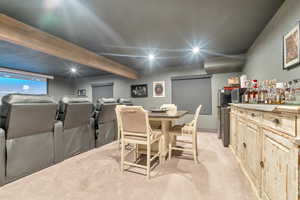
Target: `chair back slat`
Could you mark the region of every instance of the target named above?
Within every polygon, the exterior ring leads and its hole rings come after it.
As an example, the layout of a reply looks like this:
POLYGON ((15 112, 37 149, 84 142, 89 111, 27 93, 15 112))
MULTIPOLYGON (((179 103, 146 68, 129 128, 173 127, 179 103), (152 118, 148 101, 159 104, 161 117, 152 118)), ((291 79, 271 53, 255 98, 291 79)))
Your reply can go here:
POLYGON ((202 105, 199 105, 196 110, 193 121, 193 125, 195 130, 197 130, 197 126, 199 119, 200 112, 202 107, 202 105))

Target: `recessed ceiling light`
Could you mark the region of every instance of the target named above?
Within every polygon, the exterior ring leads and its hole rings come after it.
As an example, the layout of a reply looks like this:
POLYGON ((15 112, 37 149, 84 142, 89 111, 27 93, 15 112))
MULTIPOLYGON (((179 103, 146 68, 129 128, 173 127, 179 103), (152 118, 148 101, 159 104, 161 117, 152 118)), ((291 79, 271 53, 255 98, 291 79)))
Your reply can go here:
POLYGON ((148 55, 148 60, 151 61, 153 61, 155 59, 155 55, 151 54, 148 55))
POLYGON ((72 68, 69 70, 73 73, 76 73, 77 71, 77 69, 76 68, 72 68))
POLYGON ((61 1, 62 0, 45 0, 45 5, 47 9, 52 10, 56 8, 60 5, 61 1))
POLYGON ((198 54, 200 52, 200 48, 197 46, 192 48, 192 53, 194 54, 198 54))

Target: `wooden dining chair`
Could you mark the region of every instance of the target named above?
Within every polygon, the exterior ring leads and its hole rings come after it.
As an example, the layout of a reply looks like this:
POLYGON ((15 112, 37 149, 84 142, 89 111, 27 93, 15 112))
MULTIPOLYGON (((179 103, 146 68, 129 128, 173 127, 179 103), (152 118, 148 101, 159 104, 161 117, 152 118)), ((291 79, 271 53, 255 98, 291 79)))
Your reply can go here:
POLYGON ((197 109, 196 110, 193 120, 189 123, 182 125, 176 125, 172 127, 169 131, 170 138, 169 147, 169 160, 171 159, 172 155, 172 150, 177 150, 189 152, 193 153, 194 161, 197 165, 198 161, 198 158, 197 160, 198 155, 197 146, 197 126, 200 112, 203 105, 199 105, 197 109), (181 140, 175 140, 173 139, 177 136, 182 136, 191 137, 191 141, 181 140), (193 146, 190 148, 186 147, 182 147, 176 146, 176 143, 190 144, 193 146))
POLYGON ((155 166, 154 164, 151 168, 151 162, 158 158, 161 163, 161 136, 162 134, 160 130, 155 131, 151 129, 149 121, 148 112, 144 110, 141 106, 127 106, 120 108, 121 134, 121 171, 124 172, 124 166, 126 165, 141 168, 146 170, 147 179, 150 179, 150 172, 155 166), (134 162, 130 162, 125 160, 128 155, 134 151, 140 154, 146 154, 147 159, 146 161, 146 165, 137 164, 137 157, 134 162), (125 144, 134 144, 136 148, 131 149, 128 153, 125 154, 125 144), (159 148, 158 152, 154 152, 151 148, 153 143, 157 143, 159 148), (138 145, 142 145, 146 147, 145 152, 138 151, 138 145))
POLYGON ((125 105, 117 105, 115 109, 116 116, 117 122, 117 137, 118 147, 120 150, 121 144, 120 146, 121 142, 121 122, 120 113, 120 109, 123 107, 125 107, 125 105))

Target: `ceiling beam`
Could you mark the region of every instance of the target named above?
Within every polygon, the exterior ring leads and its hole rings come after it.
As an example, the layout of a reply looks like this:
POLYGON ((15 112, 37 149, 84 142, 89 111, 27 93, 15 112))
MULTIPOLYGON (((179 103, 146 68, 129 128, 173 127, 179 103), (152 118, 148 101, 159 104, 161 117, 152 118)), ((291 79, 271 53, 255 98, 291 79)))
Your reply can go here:
POLYGON ((113 74, 132 79, 136 79, 139 77, 138 73, 134 70, 128 67, 109 59, 99 55, 93 52, 83 48, 52 35, 32 27, 14 19, 5 15, 0 13, 0 40, 2 40, 15 44, 28 48, 60 58, 75 62, 93 68, 105 71, 113 74))

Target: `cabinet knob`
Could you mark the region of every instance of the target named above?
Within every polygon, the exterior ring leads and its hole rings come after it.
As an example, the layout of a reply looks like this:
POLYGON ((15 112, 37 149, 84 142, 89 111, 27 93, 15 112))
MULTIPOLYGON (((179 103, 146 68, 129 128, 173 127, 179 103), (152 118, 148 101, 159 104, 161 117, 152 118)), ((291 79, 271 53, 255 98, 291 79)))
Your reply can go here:
POLYGON ((252 118, 253 117, 256 117, 256 114, 255 113, 251 113, 252 118))
POLYGON ((243 147, 246 148, 247 148, 247 147, 246 143, 243 143, 243 147))
POLYGON ((277 118, 275 119, 273 119, 273 123, 278 124, 280 124, 280 120, 277 118))
POLYGON ((264 168, 264 162, 262 161, 260 161, 260 164, 261 168, 264 168))

